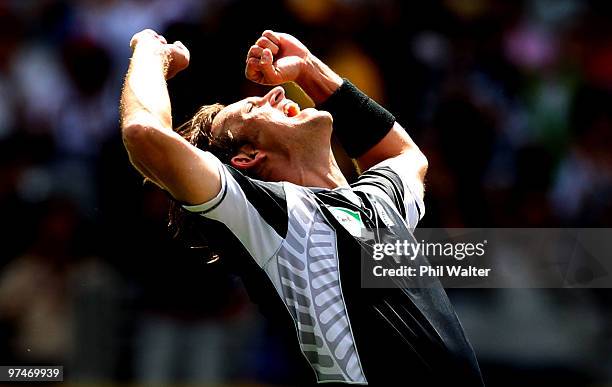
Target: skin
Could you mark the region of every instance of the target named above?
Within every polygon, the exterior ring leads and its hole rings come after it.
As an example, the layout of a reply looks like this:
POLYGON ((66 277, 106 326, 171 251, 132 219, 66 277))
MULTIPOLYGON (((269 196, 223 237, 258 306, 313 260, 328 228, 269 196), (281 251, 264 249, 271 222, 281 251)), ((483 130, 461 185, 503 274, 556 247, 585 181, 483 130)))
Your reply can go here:
POLYGON ((300 110, 296 103, 286 98, 282 87, 275 87, 264 96, 247 98, 228 106, 215 117, 212 129, 213 135, 228 131, 233 137, 246 138, 251 145, 244 146, 241 152, 231 160, 232 166, 244 170, 250 170, 263 180, 272 181, 289 181, 302 185, 330 186, 347 185, 346 181, 342 175, 331 152, 331 127, 332 119, 329 113, 312 109, 300 110))
MULTIPOLYGON (((152 30, 145 30, 135 34, 130 43, 133 54, 121 97, 122 134, 131 162, 142 174, 173 195, 175 199, 190 204, 199 204, 214 198, 220 189, 220 173, 204 152, 193 146, 172 130, 171 110, 166 81, 189 65, 189 50, 179 42, 170 43, 152 30)), ((249 141, 230 162, 237 169, 253 172, 262 180, 291 182, 299 185, 332 188, 348 185, 331 152, 332 117, 328 112, 311 109, 300 110, 296 103, 286 98, 282 87, 276 87, 262 97, 250 97, 225 107, 213 120, 212 135, 226 134, 249 141)), ((318 104, 326 100, 342 83, 342 79, 292 36, 267 30, 247 52, 245 76, 252 81, 268 86, 294 81, 318 104)), ((395 123, 390 132, 378 143, 356 160, 362 171, 390 157, 402 157, 414 178, 422 183, 427 166, 427 160, 400 125, 395 123)))

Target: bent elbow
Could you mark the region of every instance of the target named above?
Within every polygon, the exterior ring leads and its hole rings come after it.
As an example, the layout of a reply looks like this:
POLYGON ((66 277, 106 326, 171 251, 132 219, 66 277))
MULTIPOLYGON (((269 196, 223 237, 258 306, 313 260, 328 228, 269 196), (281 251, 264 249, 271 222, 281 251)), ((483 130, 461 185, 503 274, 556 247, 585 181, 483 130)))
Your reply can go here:
POLYGON ((149 170, 146 168, 151 149, 152 136, 154 129, 148 126, 138 122, 132 122, 134 123, 122 124, 122 137, 124 145, 129 157, 130 161, 134 166, 138 170, 147 177, 151 177, 145 172, 149 170))
POLYGON ((122 137, 124 145, 132 161, 141 159, 145 160, 155 147, 155 145, 159 140, 156 135, 160 130, 160 129, 138 121, 135 121, 122 125, 122 137))
POLYGON ((429 161, 425 155, 418 147, 414 146, 403 153, 405 155, 409 158, 411 165, 411 170, 415 172, 418 178, 423 183, 428 169, 429 165, 429 161))
POLYGON ((418 153, 419 153, 417 158, 418 170, 419 177, 422 182, 424 181, 429 165, 429 162, 427 158, 423 153, 419 151, 418 153))
POLYGON ((133 122, 126 124, 122 124, 122 137, 125 147, 129 150, 137 146, 145 141, 146 133, 149 129, 144 125, 137 122, 133 122))

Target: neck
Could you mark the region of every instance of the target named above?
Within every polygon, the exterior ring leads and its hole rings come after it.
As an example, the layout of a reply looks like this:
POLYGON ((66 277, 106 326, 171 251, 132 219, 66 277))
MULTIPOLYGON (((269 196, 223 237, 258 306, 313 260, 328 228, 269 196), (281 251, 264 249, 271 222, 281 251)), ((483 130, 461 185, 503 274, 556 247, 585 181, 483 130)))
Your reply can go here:
POLYGON ((310 168, 304 171, 302 180, 299 185, 310 187, 316 187, 332 189, 344 186, 348 186, 348 183, 334 159, 334 164, 327 167, 323 167, 318 170, 310 168))
POLYGON ((305 167, 304 181, 300 185, 308 187, 316 187, 333 189, 335 188, 348 186, 346 179, 340 170, 330 147, 326 158, 321 157, 322 162, 319 164, 314 164, 311 159, 309 160, 304 160, 299 164, 305 167))
POLYGON ((309 157, 305 159, 293 157, 289 159, 283 167, 284 174, 282 172, 277 180, 282 180, 306 187, 315 187, 332 189, 344 186, 348 186, 348 183, 341 171, 330 148, 327 154, 317 157, 309 157), (321 162, 314 162, 319 160, 321 162))

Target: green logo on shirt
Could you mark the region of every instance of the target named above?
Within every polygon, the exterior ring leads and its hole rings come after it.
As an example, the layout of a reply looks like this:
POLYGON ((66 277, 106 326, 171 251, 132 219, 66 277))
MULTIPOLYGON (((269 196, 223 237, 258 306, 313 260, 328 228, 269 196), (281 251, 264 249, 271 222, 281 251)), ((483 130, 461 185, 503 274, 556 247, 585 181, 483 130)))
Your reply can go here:
POLYGON ((331 212, 339 223, 352 235, 357 237, 361 237, 361 229, 365 227, 361 217, 360 213, 346 208, 340 207, 329 207, 330 212, 331 212))

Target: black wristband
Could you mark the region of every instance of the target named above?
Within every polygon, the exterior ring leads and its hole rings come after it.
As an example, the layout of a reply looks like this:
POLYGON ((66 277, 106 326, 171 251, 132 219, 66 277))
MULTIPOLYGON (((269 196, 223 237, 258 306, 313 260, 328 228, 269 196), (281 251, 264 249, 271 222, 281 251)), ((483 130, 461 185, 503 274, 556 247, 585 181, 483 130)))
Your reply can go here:
POLYGON ((395 120, 394 116, 352 84, 348 79, 344 79, 342 85, 324 102, 317 108, 327 111, 332 114, 333 120, 334 133, 351 158, 356 158, 362 155, 379 142, 391 130, 395 120))

